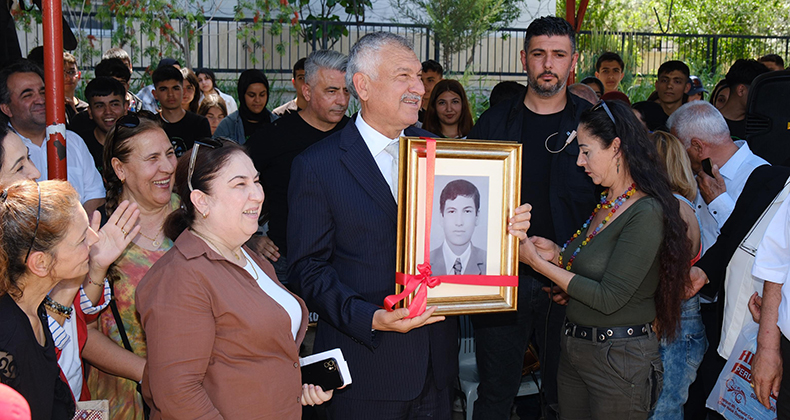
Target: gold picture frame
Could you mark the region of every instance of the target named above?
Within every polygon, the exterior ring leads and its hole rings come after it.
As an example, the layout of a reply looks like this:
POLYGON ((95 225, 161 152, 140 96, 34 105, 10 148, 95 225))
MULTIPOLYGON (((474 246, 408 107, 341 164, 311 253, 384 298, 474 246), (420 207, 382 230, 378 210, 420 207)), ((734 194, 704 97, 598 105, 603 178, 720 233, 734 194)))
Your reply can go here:
MULTIPOLYGON (((427 138, 402 137, 400 141, 398 234, 397 243, 397 271, 411 277, 420 275, 419 267, 427 256, 431 261, 433 276, 446 275, 440 285, 427 289, 427 306, 437 306, 436 315, 454 315, 512 311, 517 310, 518 239, 507 232, 508 219, 520 203, 522 147, 519 143, 473 140, 435 139, 434 179, 430 232, 430 240, 426 242, 427 178, 428 157, 427 138), (466 201, 467 211, 458 211, 463 195, 456 194, 453 199, 449 199, 458 188, 472 185, 479 200, 466 201), (463 275, 456 278, 471 278, 491 285, 452 284, 453 273, 447 267, 458 268, 463 275), (471 222, 462 222, 452 218, 462 214, 475 218, 471 234, 463 225, 470 226, 471 222), (468 250, 452 264, 454 256, 450 249, 459 246, 468 250), (497 286, 507 277, 511 286, 497 286), (457 245, 471 235, 468 245, 457 245), (464 270, 460 261, 465 258, 467 266, 464 270), (425 244, 429 243, 430 254, 425 252, 425 244), (442 191, 448 190, 446 198, 442 199, 442 191), (475 216, 471 216, 470 208, 474 208, 475 216), (478 274, 486 278, 467 276, 478 274), (440 211, 447 204, 446 212, 440 211)), ((409 306, 417 293, 411 293, 401 302, 401 306, 409 306)), ((404 292, 404 284, 396 284, 396 293, 404 292)))

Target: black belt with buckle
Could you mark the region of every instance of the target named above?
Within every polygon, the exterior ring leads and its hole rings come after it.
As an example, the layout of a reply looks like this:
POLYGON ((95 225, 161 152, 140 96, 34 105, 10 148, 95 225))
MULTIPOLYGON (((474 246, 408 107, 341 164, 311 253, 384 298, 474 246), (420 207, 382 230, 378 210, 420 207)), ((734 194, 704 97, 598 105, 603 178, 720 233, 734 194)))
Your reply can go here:
POLYGON ((577 338, 588 340, 595 342, 604 342, 610 339, 632 338, 647 335, 652 331, 651 323, 636 326, 626 327, 589 327, 577 325, 566 320, 565 329, 565 335, 577 338))

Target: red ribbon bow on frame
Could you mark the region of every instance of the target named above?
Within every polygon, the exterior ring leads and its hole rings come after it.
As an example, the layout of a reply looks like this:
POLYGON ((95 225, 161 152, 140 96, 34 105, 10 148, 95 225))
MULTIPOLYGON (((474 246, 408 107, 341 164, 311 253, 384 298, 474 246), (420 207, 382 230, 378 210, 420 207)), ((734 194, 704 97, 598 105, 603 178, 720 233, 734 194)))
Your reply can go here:
POLYGON ((404 286, 404 290, 400 294, 387 296, 384 301, 384 306, 388 311, 392 311, 395 304, 405 299, 416 290, 415 297, 408 306, 409 314, 406 318, 413 318, 424 313, 427 306, 427 290, 443 283, 508 287, 518 286, 518 276, 454 275, 432 276, 430 260, 430 239, 433 203, 436 150, 436 139, 424 137, 419 137, 426 141, 426 190, 425 197, 426 201, 424 257, 423 262, 417 266, 418 274, 412 275, 396 272, 396 283, 404 286))

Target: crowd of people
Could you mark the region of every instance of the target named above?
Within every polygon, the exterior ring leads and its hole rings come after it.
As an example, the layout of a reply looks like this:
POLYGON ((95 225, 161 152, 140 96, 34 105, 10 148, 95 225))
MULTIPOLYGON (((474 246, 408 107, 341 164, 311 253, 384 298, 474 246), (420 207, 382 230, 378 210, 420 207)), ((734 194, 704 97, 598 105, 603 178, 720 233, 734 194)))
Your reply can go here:
MULTIPOLYGON (((507 233, 519 239, 518 311, 472 315, 479 381, 473 419, 510 419, 528 345, 536 347, 541 361, 542 419, 704 419, 719 416, 704 407, 744 322, 759 322, 760 333, 751 371, 755 395, 767 408, 776 399, 779 419, 790 419, 790 388, 781 360, 790 356, 790 312, 783 284, 790 271, 790 205, 783 204, 758 250, 753 273, 766 287, 754 296, 734 296, 725 278, 734 250, 789 180, 790 168, 773 167, 749 149, 746 119, 750 86, 757 76, 785 67, 780 55, 737 60, 711 94, 683 61, 667 61, 659 67, 653 95, 634 105, 619 87, 627 69, 617 52, 600 54, 592 77, 567 85, 578 58, 574 30, 563 18, 542 17, 529 24, 520 57, 528 83, 502 82, 492 89, 488 108, 476 121, 464 87, 433 60, 421 62, 406 38, 381 31, 361 37, 347 54, 320 49, 293 64, 295 99, 269 111, 270 83, 263 71, 251 68, 238 75, 237 99, 219 90, 212 69, 187 69, 174 59, 164 58, 152 73, 152 85, 130 92, 131 58, 122 48, 107 50, 79 99, 75 94, 81 75, 74 56, 64 53, 68 180, 47 180, 47 134, 42 65, 26 59, 0 67, 0 383, 0 406, 21 401, 2 388, 9 385, 27 401, 32 420, 72 419, 77 401, 108 400, 111 419, 299 419, 305 406, 323 406, 317 415, 332 419, 450 419, 457 392, 459 327, 456 317, 435 315, 433 306, 412 318, 408 309, 382 310, 383 299, 395 289, 400 137, 407 136, 513 141, 522 144, 520 205, 509 216, 507 233), (308 328, 308 310, 318 315, 313 352, 341 348, 354 383, 331 391, 301 381, 299 356, 308 328), (359 101, 359 113, 347 115, 351 96, 359 101)), ((447 266, 459 275, 473 250, 470 242, 444 249, 447 266)), ((441 204, 465 198, 476 216, 479 211, 479 191, 452 188, 441 204)))

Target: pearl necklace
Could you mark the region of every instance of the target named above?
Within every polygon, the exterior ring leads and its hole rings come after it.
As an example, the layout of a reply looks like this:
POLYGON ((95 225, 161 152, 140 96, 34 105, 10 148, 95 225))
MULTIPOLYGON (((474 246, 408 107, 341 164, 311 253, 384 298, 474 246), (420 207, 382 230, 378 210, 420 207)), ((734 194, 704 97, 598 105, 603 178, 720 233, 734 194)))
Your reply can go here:
POLYGON ((595 228, 593 232, 586 237, 576 249, 568 260, 565 270, 571 271, 572 264, 582 247, 586 246, 600 232, 623 203, 637 191, 634 183, 621 195, 611 201, 606 200, 609 190, 602 192, 600 202, 593 211, 590 217, 576 233, 565 243, 560 252, 558 265, 562 267, 563 258, 562 256, 569 244, 581 235, 581 232, 586 230, 597 213, 602 208, 607 209, 611 209, 602 222, 595 228))

